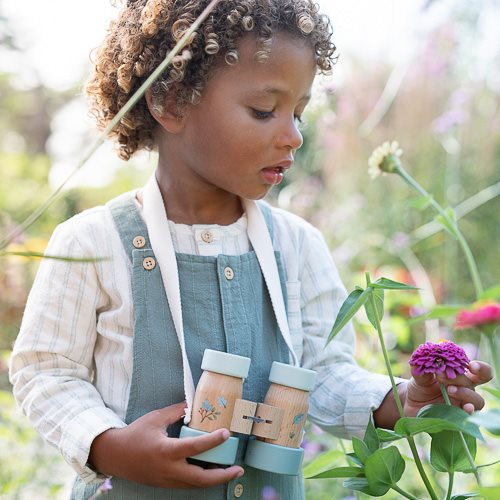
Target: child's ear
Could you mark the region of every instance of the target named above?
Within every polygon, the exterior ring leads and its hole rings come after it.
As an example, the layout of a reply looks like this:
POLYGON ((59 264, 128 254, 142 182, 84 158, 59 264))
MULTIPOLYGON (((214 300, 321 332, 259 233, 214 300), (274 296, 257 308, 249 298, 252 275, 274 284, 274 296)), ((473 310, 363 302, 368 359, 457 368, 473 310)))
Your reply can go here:
POLYGON ((150 112, 154 119, 167 131, 174 134, 180 132, 184 125, 183 115, 179 112, 175 98, 171 95, 167 96, 161 106, 155 104, 154 105, 150 89, 145 94, 147 105, 150 112))

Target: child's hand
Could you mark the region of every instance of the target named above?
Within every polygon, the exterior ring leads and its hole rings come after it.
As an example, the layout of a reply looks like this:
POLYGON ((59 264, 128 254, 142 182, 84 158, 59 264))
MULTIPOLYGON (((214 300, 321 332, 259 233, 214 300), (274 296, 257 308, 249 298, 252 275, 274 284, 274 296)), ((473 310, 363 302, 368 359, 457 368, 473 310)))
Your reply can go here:
POLYGON ((483 398, 475 392, 474 388, 478 385, 489 382, 493 378, 492 367, 484 362, 474 361, 469 364, 469 371, 462 375, 458 376, 454 379, 449 379, 442 375, 426 374, 419 376, 412 373, 412 377, 407 385, 406 392, 406 396, 404 400, 404 412, 406 416, 415 416, 421 408, 429 404, 440 403, 444 403, 439 386, 439 382, 443 383, 447 388, 447 392, 453 405, 458 406, 468 413, 482 409, 485 403, 483 398))
POLYGON ((150 486, 180 488, 205 488, 227 482, 242 475, 244 471, 241 466, 232 466, 228 468, 205 469, 196 465, 189 464, 185 458, 195 455, 219 445, 229 437, 229 430, 217 430, 205 436, 179 439, 168 437, 165 431, 166 427, 182 418, 186 407, 185 403, 180 403, 147 414, 122 429, 111 429, 96 437, 91 446, 89 461, 96 470, 107 475, 116 476, 150 486))

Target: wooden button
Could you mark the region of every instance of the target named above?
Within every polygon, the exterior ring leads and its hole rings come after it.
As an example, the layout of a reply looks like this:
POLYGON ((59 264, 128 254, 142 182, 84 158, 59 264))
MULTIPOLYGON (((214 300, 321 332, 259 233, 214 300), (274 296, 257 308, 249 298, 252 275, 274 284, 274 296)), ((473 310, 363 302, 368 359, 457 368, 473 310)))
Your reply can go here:
POLYGON ((145 246, 146 242, 145 238, 144 237, 139 235, 140 236, 136 236, 133 240, 133 246, 136 248, 142 248, 145 246))
POLYGON ((153 270, 156 266, 156 262, 154 258, 150 257, 146 257, 143 261, 143 265, 144 269, 149 270, 147 271, 153 270))
POLYGON ((213 233, 209 230, 204 230, 201 234, 201 236, 202 240, 206 243, 210 243, 214 240, 213 233))
POLYGON ((236 484, 233 491, 234 497, 239 498, 243 495, 244 489, 243 484, 239 483, 237 484, 236 484))

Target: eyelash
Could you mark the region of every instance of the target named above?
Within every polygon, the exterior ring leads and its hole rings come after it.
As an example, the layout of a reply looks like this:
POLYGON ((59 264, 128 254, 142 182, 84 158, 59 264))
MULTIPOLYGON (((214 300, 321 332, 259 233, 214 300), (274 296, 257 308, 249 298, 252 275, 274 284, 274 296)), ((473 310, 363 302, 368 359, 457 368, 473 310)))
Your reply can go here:
MULTIPOLYGON (((262 120, 268 119, 274 117, 274 112, 272 111, 261 111, 256 109, 252 109, 252 110, 254 114, 257 119, 262 120)), ((294 118, 297 123, 301 124, 303 123, 301 117, 296 115, 294 118)))

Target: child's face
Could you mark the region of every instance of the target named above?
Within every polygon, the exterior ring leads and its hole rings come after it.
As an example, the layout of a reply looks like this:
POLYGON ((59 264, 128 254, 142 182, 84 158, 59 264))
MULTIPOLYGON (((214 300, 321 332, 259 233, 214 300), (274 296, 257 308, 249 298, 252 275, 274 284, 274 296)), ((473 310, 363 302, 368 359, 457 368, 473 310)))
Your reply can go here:
POLYGON ((292 163, 295 151, 302 145, 302 136, 298 129, 298 120, 309 100, 316 69, 313 51, 310 42, 282 33, 275 36, 269 61, 263 63, 255 62, 256 38, 250 35, 244 38, 239 45, 239 62, 232 67, 224 63, 213 73, 206 86, 200 103, 187 109, 183 119, 183 126, 177 137, 181 142, 176 163, 182 176, 181 180, 204 189, 208 188, 218 196, 235 195, 251 199, 261 199, 272 186, 281 182, 283 175, 292 163))

